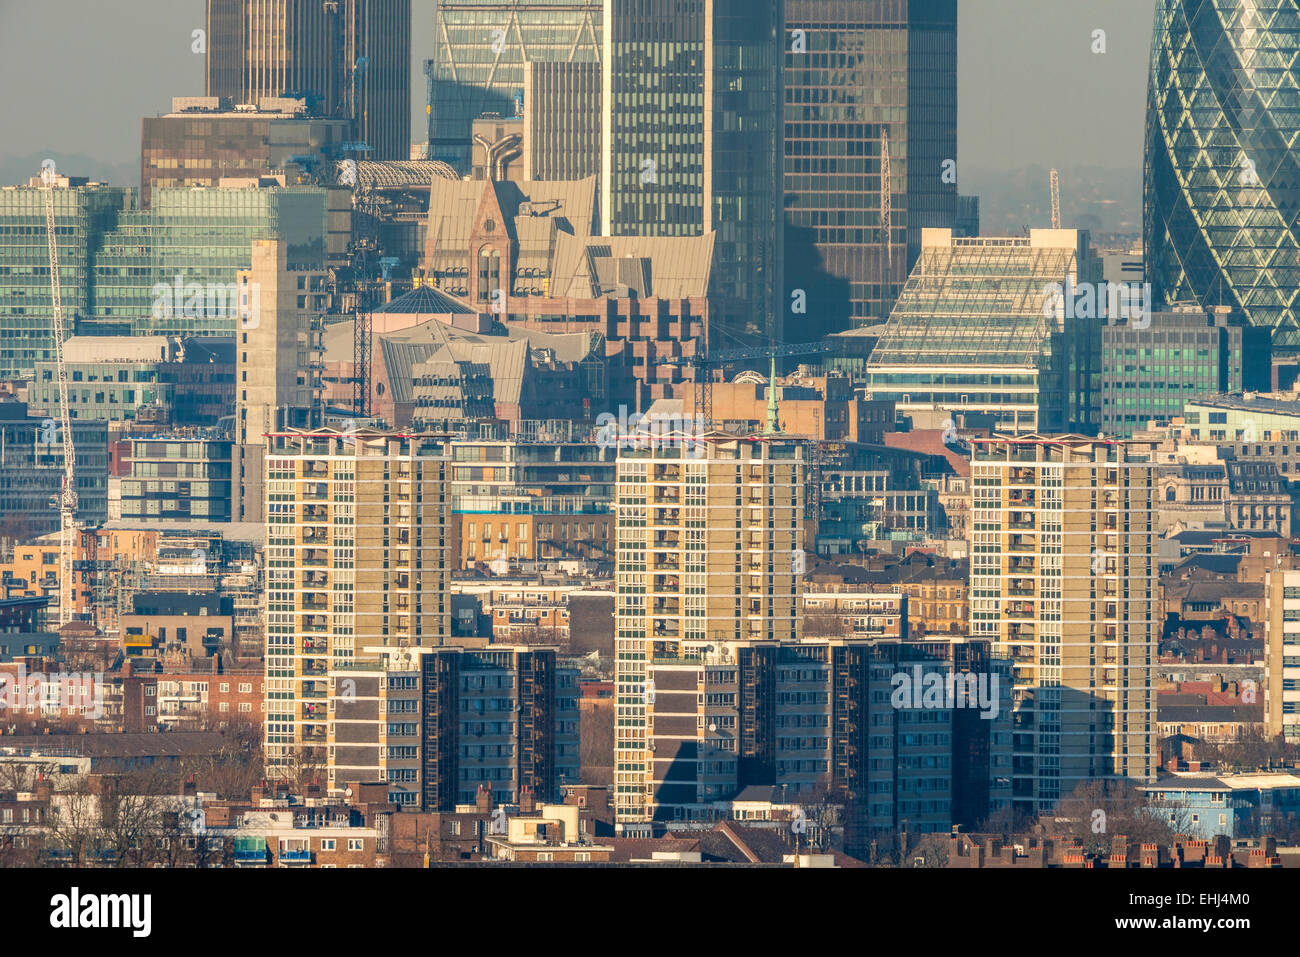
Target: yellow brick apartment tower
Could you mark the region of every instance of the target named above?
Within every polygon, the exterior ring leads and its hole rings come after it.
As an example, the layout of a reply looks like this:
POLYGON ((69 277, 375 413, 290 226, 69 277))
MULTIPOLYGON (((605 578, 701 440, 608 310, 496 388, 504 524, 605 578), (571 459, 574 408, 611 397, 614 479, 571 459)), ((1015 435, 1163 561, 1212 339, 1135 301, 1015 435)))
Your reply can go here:
MULTIPOLYGON (((268 774, 277 777, 325 767, 334 707, 329 690, 339 671, 366 659, 365 649, 441 646, 449 632, 447 528, 447 460, 442 437, 361 430, 346 434, 329 429, 271 434, 266 462, 267 515, 266 652, 266 749, 268 774)), ((338 685, 346 694, 345 674, 338 685)))
MULTIPOLYGON (((646 679, 649 662, 701 658, 722 641, 800 639, 798 576, 804 501, 803 446, 786 438, 712 436, 696 440, 655 442, 656 447, 620 450, 617 469, 616 728, 616 823, 618 827, 654 818, 655 773, 647 724, 647 703, 654 694, 646 679)), ((698 737, 707 735, 700 709, 698 737)))
POLYGON ((1032 814, 1048 810, 1083 782, 1092 778, 1125 777, 1139 783, 1155 780, 1155 700, 1150 675, 1157 645, 1155 540, 1153 535, 1154 473, 1147 445, 1071 436, 1023 436, 977 440, 972 461, 970 636, 992 640, 996 655, 1014 662, 1013 803, 1032 814))

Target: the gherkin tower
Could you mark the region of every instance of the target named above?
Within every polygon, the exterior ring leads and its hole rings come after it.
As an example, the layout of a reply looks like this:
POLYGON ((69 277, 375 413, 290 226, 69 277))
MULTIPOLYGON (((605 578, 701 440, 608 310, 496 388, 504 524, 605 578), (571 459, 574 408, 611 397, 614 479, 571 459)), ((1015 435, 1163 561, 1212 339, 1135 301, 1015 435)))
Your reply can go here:
POLYGON ((1149 80, 1144 191, 1146 259, 1155 297, 1164 302, 1194 300, 1206 305, 1226 305, 1244 314, 1252 324, 1274 329, 1274 350, 1300 354, 1300 92, 1300 0, 1158 0, 1149 80))

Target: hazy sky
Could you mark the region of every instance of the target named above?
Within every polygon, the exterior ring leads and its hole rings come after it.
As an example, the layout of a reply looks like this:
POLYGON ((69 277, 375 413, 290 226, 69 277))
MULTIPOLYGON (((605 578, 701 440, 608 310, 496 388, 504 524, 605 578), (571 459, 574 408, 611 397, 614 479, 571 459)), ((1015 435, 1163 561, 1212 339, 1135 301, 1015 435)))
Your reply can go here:
MULTIPOLYGON (((1011 172, 1038 167, 1089 167, 1140 172, 1146 73, 1155 0, 960 0, 959 99, 959 185, 962 192, 989 192, 994 205, 1011 172), (1093 30, 1105 30, 1106 53, 1092 53, 1093 30)), ((140 118, 169 110, 171 96, 203 94, 203 56, 191 52, 192 31, 202 26, 205 0, 0 0, 0 174, 11 183, 16 160, 52 156, 71 173, 89 157, 122 176, 133 166, 138 183, 140 118)), ((412 87, 413 136, 420 139, 424 126, 425 79, 419 64, 431 54, 434 0, 413 0, 414 36, 412 87)), ((1063 200, 1069 196, 1069 184, 1063 181, 1063 200)))

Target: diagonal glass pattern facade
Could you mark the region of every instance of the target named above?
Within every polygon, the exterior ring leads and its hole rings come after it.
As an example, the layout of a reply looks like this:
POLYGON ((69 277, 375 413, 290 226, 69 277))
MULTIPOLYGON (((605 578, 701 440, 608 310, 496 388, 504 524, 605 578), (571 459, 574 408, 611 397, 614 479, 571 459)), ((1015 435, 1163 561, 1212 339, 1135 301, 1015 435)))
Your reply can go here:
POLYGON ((949 230, 926 230, 919 258, 866 366, 867 389, 872 399, 893 399, 900 414, 911 415, 920 427, 934 427, 955 411, 992 415, 1000 432, 1096 432, 1101 320, 1078 316, 1053 296, 1053 288, 1096 279, 1097 261, 1086 252, 1086 240, 1071 231, 1032 230, 1029 238, 953 238, 949 230))
POLYGON ((1300 289, 1300 155, 1296 151, 1300 135, 1300 0, 1158 0, 1153 41, 1148 102, 1144 200, 1146 256, 1154 295, 1159 302, 1195 301, 1204 306, 1226 305, 1242 313, 1252 325, 1273 329, 1275 352, 1300 353, 1300 322, 1296 313, 1300 289))
POLYGON ((603 1, 597 0, 438 0, 435 13, 434 57, 424 64, 428 80, 429 158, 446 162, 466 173, 471 165, 471 129, 473 121, 485 112, 508 116, 516 113, 516 98, 524 92, 526 62, 601 62, 603 1))

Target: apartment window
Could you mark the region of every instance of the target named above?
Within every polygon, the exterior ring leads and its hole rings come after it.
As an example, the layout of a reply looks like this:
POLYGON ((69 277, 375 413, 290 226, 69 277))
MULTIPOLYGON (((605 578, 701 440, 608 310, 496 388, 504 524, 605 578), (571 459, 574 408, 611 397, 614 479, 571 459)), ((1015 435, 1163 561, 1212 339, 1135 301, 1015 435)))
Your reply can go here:
POLYGON ((336 848, 336 843, 335 839, 322 839, 320 849, 323 851, 334 851, 336 848))
POLYGON ((355 839, 348 839, 348 851, 363 851, 363 839, 355 839))
POLYGON ((145 687, 145 697, 154 697, 156 694, 156 686, 152 685, 145 687))
POLYGON ((252 683, 239 683, 239 693, 251 693, 252 689, 252 683))
POLYGON ((220 684, 220 692, 225 693, 229 692, 229 682, 224 682, 220 684))

